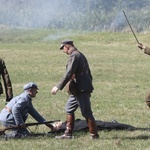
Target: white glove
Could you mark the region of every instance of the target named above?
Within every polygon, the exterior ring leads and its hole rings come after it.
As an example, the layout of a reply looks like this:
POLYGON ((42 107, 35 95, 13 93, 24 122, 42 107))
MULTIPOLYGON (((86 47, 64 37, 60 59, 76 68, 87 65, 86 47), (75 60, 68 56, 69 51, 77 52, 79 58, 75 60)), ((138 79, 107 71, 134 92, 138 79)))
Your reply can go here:
POLYGON ((55 86, 55 87, 52 88, 51 92, 52 94, 56 94, 59 89, 55 86))

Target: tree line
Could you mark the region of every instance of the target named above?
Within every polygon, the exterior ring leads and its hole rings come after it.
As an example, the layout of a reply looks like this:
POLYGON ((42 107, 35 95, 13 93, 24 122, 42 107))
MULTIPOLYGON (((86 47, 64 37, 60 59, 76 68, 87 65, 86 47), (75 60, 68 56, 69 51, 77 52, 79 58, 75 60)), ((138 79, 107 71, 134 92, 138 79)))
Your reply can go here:
POLYGON ((134 28, 137 32, 141 32, 150 29, 149 25, 150 23, 150 12, 149 8, 150 4, 150 0, 141 0, 143 1, 135 0, 128 0, 124 1, 120 0, 79 0, 54 0, 56 1, 50 0, 10 0, 4 1, 6 0, 0 0, 0 24, 8 26, 16 27, 39 28, 62 29, 73 29, 77 30, 96 31, 122 31, 127 30, 127 23, 123 15, 123 9, 126 13, 130 22, 134 28))

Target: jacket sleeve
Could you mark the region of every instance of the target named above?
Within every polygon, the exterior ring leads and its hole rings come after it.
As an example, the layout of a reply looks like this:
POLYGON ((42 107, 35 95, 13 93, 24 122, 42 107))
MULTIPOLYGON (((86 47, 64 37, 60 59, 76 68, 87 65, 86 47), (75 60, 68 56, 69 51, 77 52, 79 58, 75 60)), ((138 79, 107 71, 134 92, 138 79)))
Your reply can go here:
POLYGON ((30 106, 29 114, 38 122, 42 122, 46 121, 37 111, 33 106, 31 102, 31 108, 30 106))
POLYGON ((67 67, 66 68, 66 72, 61 80, 56 86, 57 87, 58 87, 61 91, 64 87, 69 81, 75 72, 78 64, 78 62, 77 58, 74 54, 72 57, 71 55, 68 61, 67 67))
POLYGON ((150 55, 150 48, 148 47, 147 46, 144 50, 144 53, 150 55))
POLYGON ((6 62, 2 61, 2 69, 3 67, 2 72, 2 76, 4 84, 6 96, 6 101, 9 102, 13 97, 13 93, 11 81, 9 75, 9 74, 5 65, 5 63, 6 62))

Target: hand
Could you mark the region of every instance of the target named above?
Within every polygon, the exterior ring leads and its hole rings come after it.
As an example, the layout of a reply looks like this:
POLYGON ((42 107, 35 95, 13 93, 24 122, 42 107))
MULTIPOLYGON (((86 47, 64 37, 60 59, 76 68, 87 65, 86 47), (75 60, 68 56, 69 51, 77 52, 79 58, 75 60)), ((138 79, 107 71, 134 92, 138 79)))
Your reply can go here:
POLYGON ((51 91, 52 94, 56 94, 59 89, 55 86, 54 88, 53 86, 53 89, 51 91))
POLYGON ((146 48, 145 47, 145 45, 144 47, 142 43, 139 43, 138 46, 141 50, 146 48))

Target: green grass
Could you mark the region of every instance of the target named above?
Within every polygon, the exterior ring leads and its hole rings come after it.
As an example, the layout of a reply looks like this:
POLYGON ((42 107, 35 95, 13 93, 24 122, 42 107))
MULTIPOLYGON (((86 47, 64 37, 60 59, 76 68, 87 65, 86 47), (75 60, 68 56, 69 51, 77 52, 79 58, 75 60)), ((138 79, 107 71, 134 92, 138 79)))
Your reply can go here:
MULTIPOLYGON (((70 39, 74 40, 76 47, 85 54, 89 61, 89 62, 93 77, 93 82, 95 89, 92 95, 91 100, 94 115, 97 120, 108 121, 114 119, 119 122, 132 125, 136 127, 149 127, 149 110, 146 105, 144 99, 148 89, 150 88, 149 71, 150 67, 149 65, 150 57, 137 48, 136 41, 131 33, 108 33, 69 31, 42 30, 12 29, 2 29, 0 32, 0 50, 1 56, 5 61, 13 84, 14 96, 20 94, 23 90, 23 85, 31 81, 36 82, 38 85, 40 90, 33 102, 38 111, 48 120, 52 120, 59 119, 65 122, 66 116, 64 108, 68 97, 65 88, 54 96, 50 92, 53 86, 60 80, 64 73, 68 56, 59 50, 60 41, 66 39, 70 39)), ((55 136, 24 139, 8 140, 0 139, 0 149, 7 150, 25 150, 29 149, 34 150, 44 150, 49 149, 53 150, 60 149, 97 150, 101 149, 106 150, 123 150, 127 149, 132 150, 148 150, 149 148, 150 133, 147 131, 108 131, 99 131, 100 139, 96 140, 91 140, 89 137, 89 133, 74 133, 75 138, 72 140, 58 140, 53 137, 55 136)), ((150 35, 137 34, 137 36, 141 42, 148 46, 150 35)), ((48 128, 45 126, 39 126, 38 132, 49 132, 48 128)), ((4 108, 4 94, 0 98, 1 99, 0 108, 4 108)), ((76 113, 76 118, 84 119, 81 115, 79 108, 76 113)), ((35 122, 30 116, 27 122, 35 122)))

